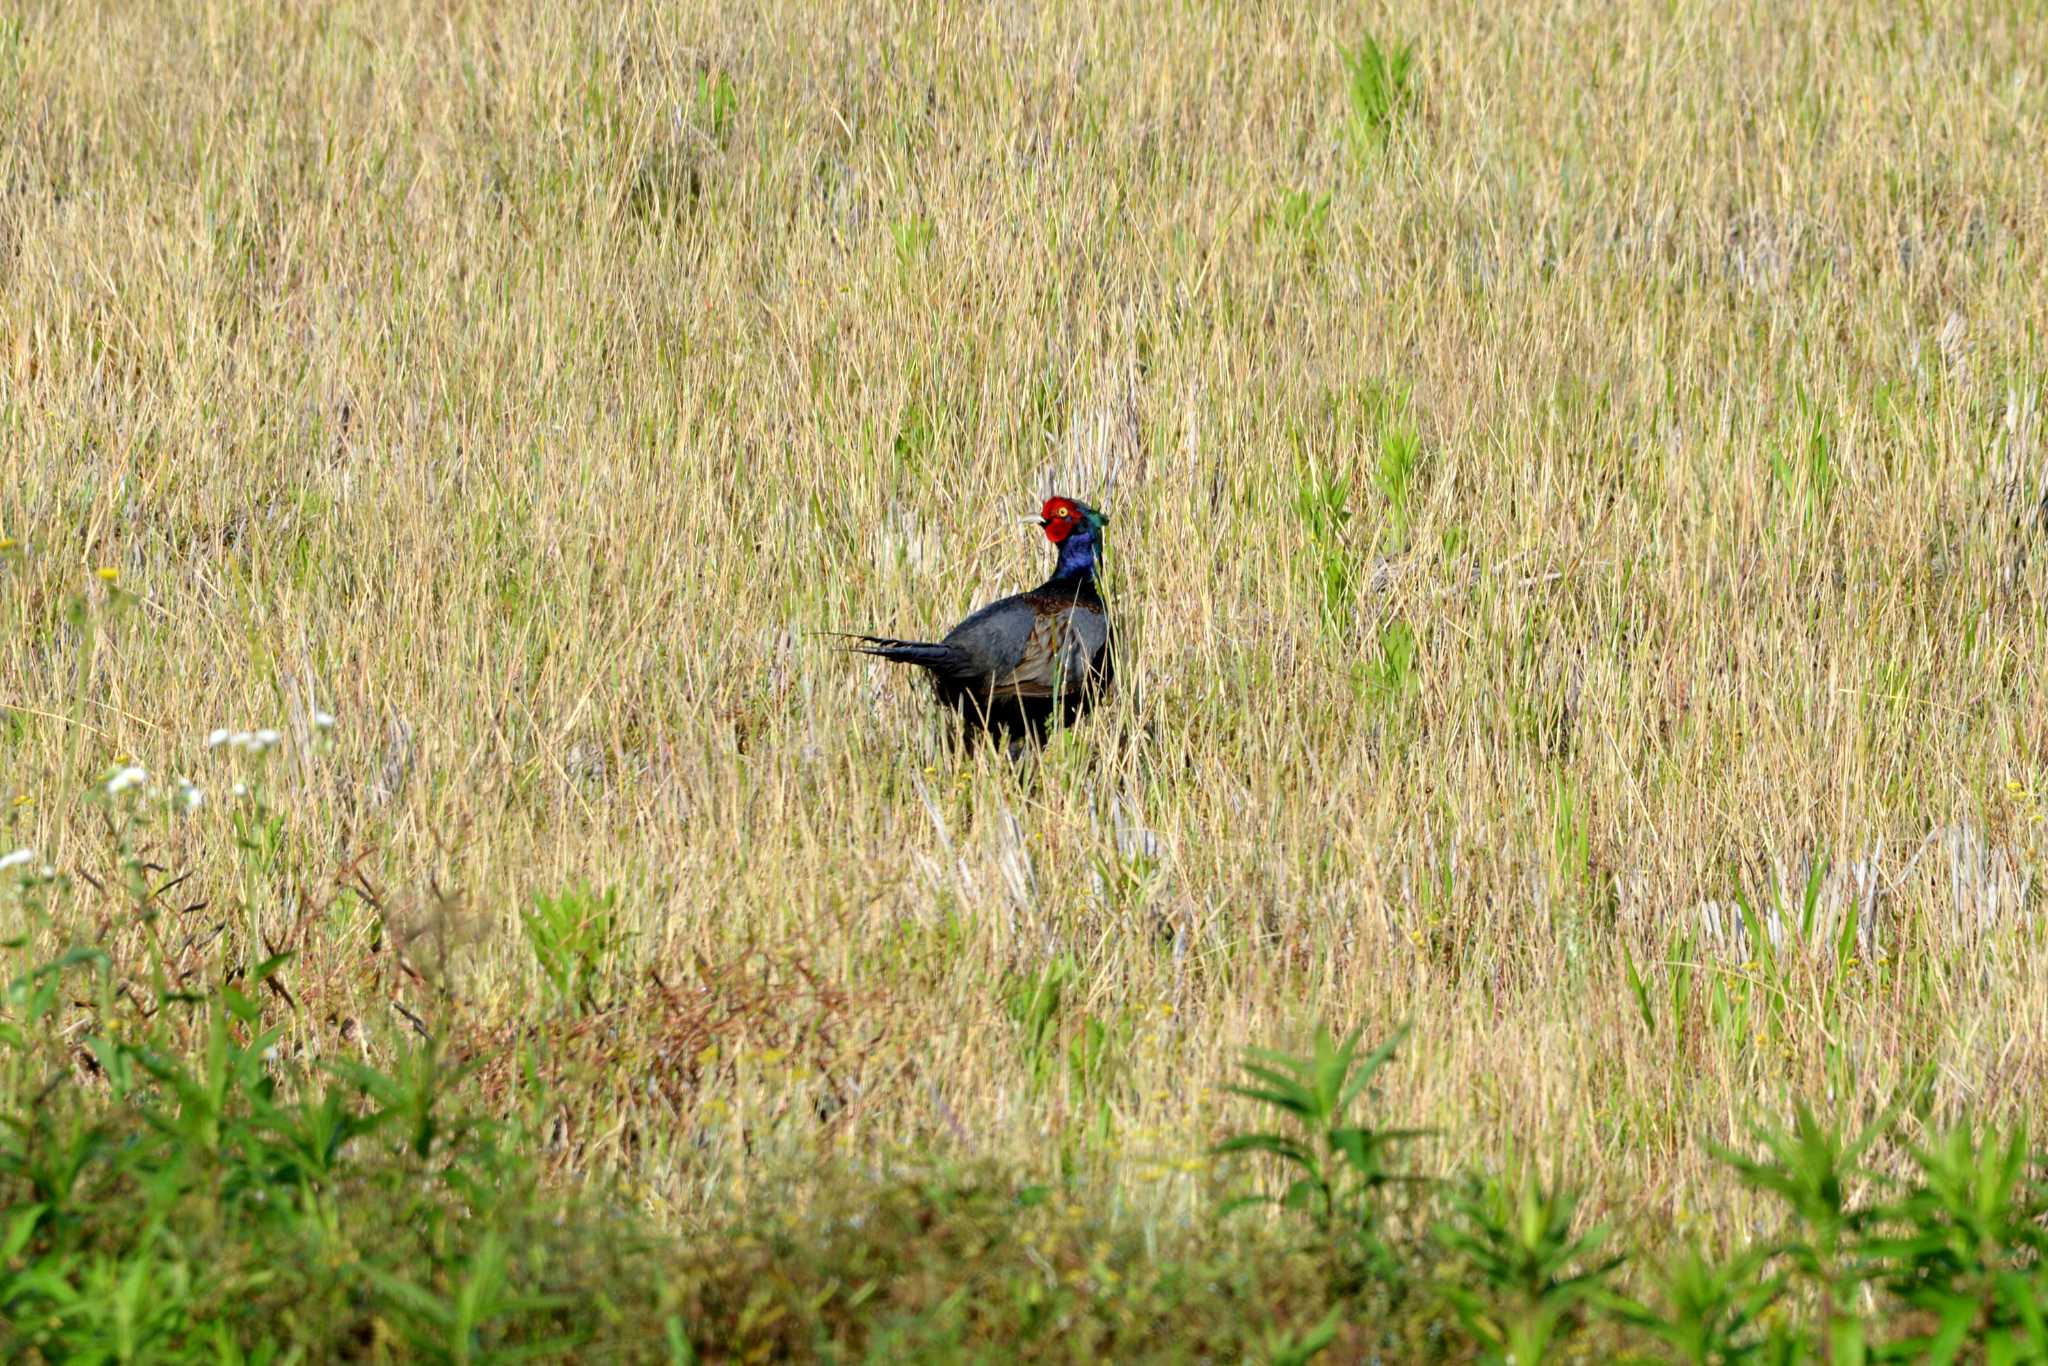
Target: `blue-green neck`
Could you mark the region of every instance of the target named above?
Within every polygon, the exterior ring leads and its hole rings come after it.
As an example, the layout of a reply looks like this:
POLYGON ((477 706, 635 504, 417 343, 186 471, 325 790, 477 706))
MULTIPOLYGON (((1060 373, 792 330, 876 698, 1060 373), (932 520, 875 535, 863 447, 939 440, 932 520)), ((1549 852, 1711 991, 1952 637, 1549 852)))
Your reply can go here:
POLYGON ((1058 557, 1052 577, 1043 588, 1048 591, 1086 592, 1092 595, 1101 542, 1099 529, 1089 526, 1083 526, 1076 529, 1058 543, 1058 557))

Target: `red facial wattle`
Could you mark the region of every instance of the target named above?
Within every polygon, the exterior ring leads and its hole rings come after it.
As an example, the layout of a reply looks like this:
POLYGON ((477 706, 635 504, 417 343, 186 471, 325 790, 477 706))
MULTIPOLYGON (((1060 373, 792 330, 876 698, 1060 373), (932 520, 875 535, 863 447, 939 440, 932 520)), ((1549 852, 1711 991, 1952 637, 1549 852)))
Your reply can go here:
POLYGON ((1066 499, 1055 498, 1047 501, 1041 509, 1041 525, 1049 541, 1057 545, 1069 536, 1080 523, 1080 515, 1074 505, 1066 499))

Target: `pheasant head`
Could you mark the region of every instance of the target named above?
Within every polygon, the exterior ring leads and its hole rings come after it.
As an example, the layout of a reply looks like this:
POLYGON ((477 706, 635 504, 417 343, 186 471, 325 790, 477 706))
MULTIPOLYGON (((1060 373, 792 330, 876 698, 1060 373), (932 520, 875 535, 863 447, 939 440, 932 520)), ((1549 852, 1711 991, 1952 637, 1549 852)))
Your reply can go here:
POLYGON ((1046 500, 1042 507, 1039 522, 1047 538, 1059 551, 1054 576, 1056 580, 1072 577, 1086 577, 1092 574, 1101 545, 1102 533, 1108 519, 1103 513, 1085 503, 1063 496, 1055 496, 1046 500))

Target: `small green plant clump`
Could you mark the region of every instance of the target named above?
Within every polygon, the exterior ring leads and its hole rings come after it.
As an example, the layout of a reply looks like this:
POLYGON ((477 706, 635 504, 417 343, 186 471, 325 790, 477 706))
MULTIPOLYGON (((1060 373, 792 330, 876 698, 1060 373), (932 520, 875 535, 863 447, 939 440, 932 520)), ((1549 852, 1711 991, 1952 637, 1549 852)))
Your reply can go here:
POLYGON ((536 896, 532 909, 522 916, 522 925, 551 1000, 572 1010, 592 1008, 605 975, 621 953, 626 936, 617 913, 617 891, 575 887, 551 896, 536 896))
POLYGON ((1413 103, 1414 91, 1411 82, 1414 56, 1412 46, 1404 42, 1383 44, 1371 35, 1365 35, 1356 46, 1342 51, 1347 101, 1345 135, 1356 153, 1362 157, 1384 148, 1396 129, 1403 113, 1413 103))

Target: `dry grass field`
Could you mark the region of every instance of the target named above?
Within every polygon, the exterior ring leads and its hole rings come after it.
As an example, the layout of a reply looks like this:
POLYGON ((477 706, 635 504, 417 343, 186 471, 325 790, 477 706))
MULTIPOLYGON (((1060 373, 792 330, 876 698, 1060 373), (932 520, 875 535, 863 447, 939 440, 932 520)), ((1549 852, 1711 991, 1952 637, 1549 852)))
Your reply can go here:
MULTIPOLYGON (((1223 1089, 1245 1047, 1303 1048, 1316 1024, 1407 1037, 1372 1104, 1385 1121, 1437 1129, 1412 1160, 1435 1174, 1534 1159, 1585 1191, 1583 1210, 1655 1248, 1684 1233, 1718 1246, 1761 1227, 1759 1199, 1706 1150, 1804 1101, 1854 1119, 1926 1077, 1905 1136, 1964 1114, 1998 1125, 2037 1111, 2048 1042, 2040 880, 2048 863, 2048 503, 2048 18, 2037 4, 1516 4, 742 4, 28 3, 0 12, 0 844, 32 851, 37 956, 98 944, 117 988, 66 1028, 292 953, 255 1006, 283 1056, 387 1065, 431 1034, 483 1111, 534 1125, 553 1184, 603 1177, 666 1229, 767 1200, 784 1206, 907 1151, 1057 1176, 1163 1227, 1207 1226, 1220 1180, 1204 1149, 1252 1116, 1223 1089), (1024 515, 1052 487, 1103 503, 1121 653, 1117 701, 1028 761, 951 750, 915 681, 832 648, 835 628, 920 636, 1043 576, 1051 555, 1024 515), (220 728, 278 730, 275 748, 206 742, 220 728)), ((10 1108, 43 1083, 15 1066, 10 1108)))

